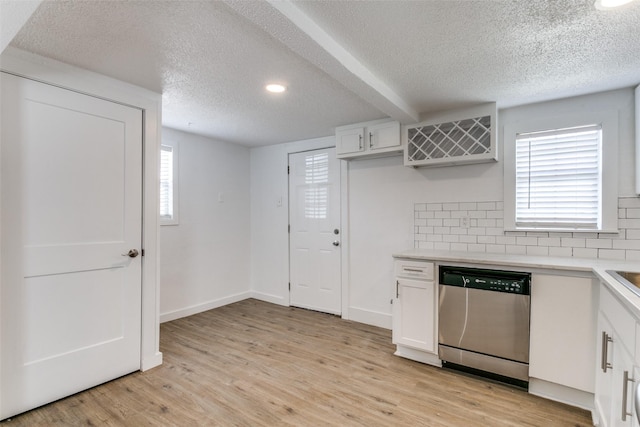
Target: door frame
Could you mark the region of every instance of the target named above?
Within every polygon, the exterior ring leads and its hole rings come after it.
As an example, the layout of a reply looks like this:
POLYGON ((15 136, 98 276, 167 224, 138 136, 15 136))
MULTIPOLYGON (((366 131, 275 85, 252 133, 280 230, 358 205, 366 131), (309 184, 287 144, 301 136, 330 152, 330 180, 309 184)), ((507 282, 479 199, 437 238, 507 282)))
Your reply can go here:
MULTIPOLYGON (((70 90, 109 101, 130 106, 142 110, 143 116, 143 148, 142 245, 144 255, 142 262, 141 349, 140 371, 148 370, 162 363, 162 354, 159 350, 159 259, 158 188, 157 177, 159 165, 159 151, 161 131, 161 95, 111 78, 20 50, 9 46, 0 56, 0 71, 70 90)), ((0 252, 0 272, 8 256, 0 252)), ((0 274, 0 290, 4 276, 0 274)), ((0 239, 3 232, 0 228, 0 239)))
MULTIPOLYGON (((337 159, 339 166, 340 210, 340 224, 341 236, 340 240, 341 254, 340 256, 341 280, 340 286, 341 290, 341 317, 344 319, 349 319, 348 307, 349 307, 349 252, 349 229, 348 206, 348 162, 342 159, 337 159)), ((327 145, 300 150, 290 151, 287 152, 287 220, 289 227, 289 231, 287 235, 287 245, 288 249, 287 260, 287 271, 289 284, 289 288, 286 299, 288 306, 291 306, 291 294, 290 290, 291 276, 291 236, 290 232, 291 218, 290 212, 291 208, 291 194, 289 170, 291 165, 290 161, 291 155, 327 149, 336 148, 335 145, 327 145)))

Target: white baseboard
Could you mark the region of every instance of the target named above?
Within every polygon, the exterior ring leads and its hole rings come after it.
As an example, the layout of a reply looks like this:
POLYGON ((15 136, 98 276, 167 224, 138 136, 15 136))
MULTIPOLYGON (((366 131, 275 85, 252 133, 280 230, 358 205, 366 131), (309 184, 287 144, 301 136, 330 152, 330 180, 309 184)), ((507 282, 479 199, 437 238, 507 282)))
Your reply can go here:
POLYGON ((251 292, 247 291, 241 293, 195 305, 165 313, 160 314, 160 322, 163 323, 192 315, 240 301, 247 299, 251 297, 251 292))
POLYGON ((548 399, 556 401, 587 410, 594 412, 594 394, 539 379, 534 378, 530 378, 529 383, 529 393, 535 395, 548 399))
POLYGON ((387 329, 392 329, 392 319, 391 314, 376 312, 355 307, 349 307, 348 316, 348 320, 354 321, 379 327, 387 329))
MULTIPOLYGON (((248 291, 234 295, 168 312, 160 314, 160 322, 162 323, 174 320, 233 303, 241 301, 245 299, 252 298, 271 303, 283 306, 289 306, 288 298, 255 291, 248 291)), ((390 314, 376 312, 369 310, 352 307, 349 307, 348 317, 342 316, 346 319, 383 328, 387 329, 391 329, 392 325, 392 319, 390 314)))
POLYGON ((397 345, 394 355, 438 367, 442 367, 442 362, 439 358, 437 354, 427 352, 407 347, 401 345, 397 345))
POLYGON ((283 297, 256 291, 250 291, 250 297, 258 300, 275 304, 283 306, 289 306, 288 298, 283 297))

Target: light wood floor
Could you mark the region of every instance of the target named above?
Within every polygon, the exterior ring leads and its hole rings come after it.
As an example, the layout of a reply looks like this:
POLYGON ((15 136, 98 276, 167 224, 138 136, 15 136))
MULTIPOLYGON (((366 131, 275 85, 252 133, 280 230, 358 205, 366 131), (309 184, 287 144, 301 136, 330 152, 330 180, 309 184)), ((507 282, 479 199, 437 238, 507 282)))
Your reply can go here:
POLYGON ((589 412, 533 396, 517 389, 403 359, 393 355, 390 331, 340 319, 334 316, 305 310, 278 306, 254 300, 248 300, 161 325, 161 349, 164 355, 164 365, 143 373, 135 373, 5 421, 6 426, 124 425, 129 426, 495 426, 587 426, 592 424, 589 412))

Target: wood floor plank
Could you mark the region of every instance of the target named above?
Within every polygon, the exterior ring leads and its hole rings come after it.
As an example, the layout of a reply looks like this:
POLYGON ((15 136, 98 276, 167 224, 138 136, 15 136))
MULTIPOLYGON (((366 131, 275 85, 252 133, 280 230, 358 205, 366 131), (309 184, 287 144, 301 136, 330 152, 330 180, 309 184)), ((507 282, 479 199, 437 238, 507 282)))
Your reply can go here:
POLYGON ((279 306, 255 300, 247 300, 161 325, 161 348, 164 365, 143 373, 135 373, 4 421, 7 426, 69 426, 92 425, 119 426, 428 426, 432 427, 487 426, 585 427, 591 425, 591 416, 587 411, 543 399, 512 387, 403 359, 393 355, 390 331, 341 319, 335 316, 301 309, 279 306))

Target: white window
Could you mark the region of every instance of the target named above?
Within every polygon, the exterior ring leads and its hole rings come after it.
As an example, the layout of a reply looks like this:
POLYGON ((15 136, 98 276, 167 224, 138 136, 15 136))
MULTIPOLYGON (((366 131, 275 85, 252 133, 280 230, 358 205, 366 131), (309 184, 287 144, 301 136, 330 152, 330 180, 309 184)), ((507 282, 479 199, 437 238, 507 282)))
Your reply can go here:
POLYGON ((596 231, 617 232, 617 114, 592 114, 560 116, 530 124, 519 124, 505 127, 505 230, 557 231, 596 231))
POLYGON ((600 229, 602 199, 601 172, 601 125, 587 126, 528 133, 521 133, 516 135, 516 198, 515 219, 516 227, 533 228, 537 227, 569 229, 600 229))
POLYGON ((177 143, 161 144, 160 157, 160 225, 174 225, 178 224, 178 199, 178 147, 177 143))

